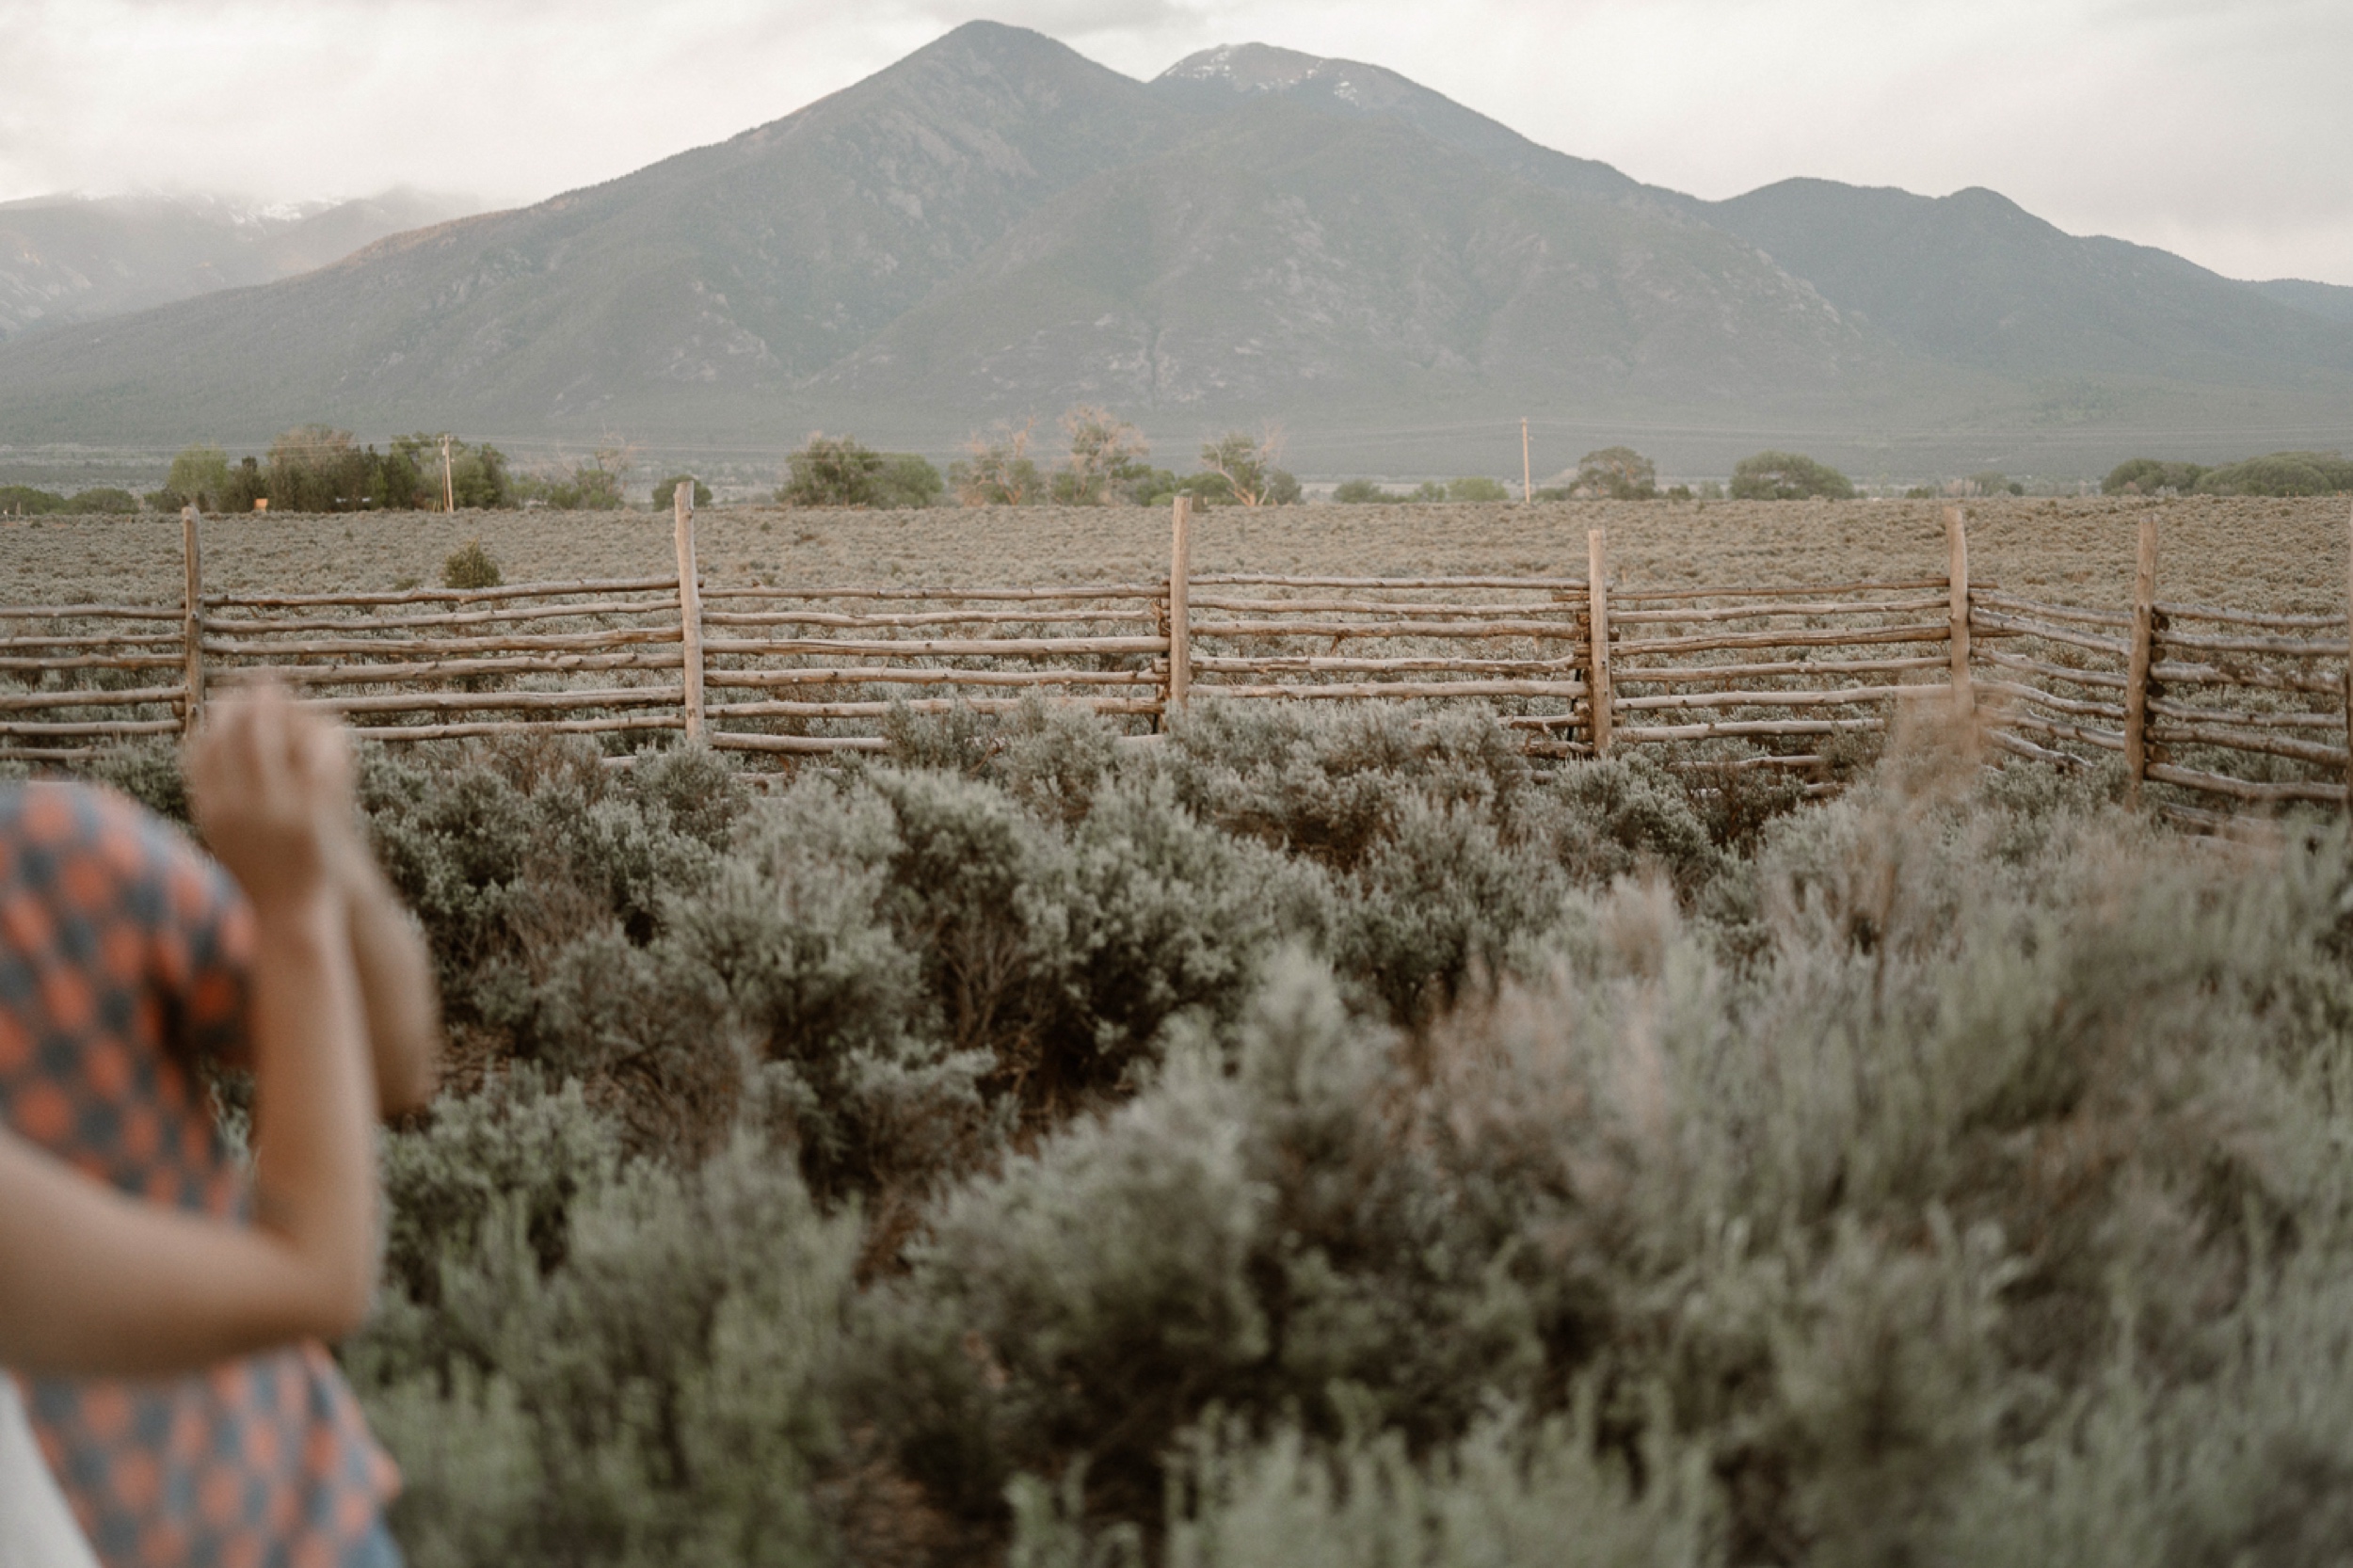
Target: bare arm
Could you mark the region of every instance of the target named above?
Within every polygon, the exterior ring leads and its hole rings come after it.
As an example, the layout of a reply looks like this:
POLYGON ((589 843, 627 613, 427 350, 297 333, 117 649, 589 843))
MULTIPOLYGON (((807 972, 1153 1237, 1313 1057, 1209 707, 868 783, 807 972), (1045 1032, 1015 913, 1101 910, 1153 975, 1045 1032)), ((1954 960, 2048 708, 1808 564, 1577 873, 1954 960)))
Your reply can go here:
POLYGON ((421 1108, 430 1101, 438 1085, 441 1041, 438 986, 424 936, 385 879, 366 841, 356 830, 337 834, 334 854, 335 879, 342 899, 365 1015, 367 1038, 379 1110, 389 1115, 421 1108))
POLYGON ((189 772, 199 817, 216 852, 244 884, 257 914, 252 1016, 256 1091, 256 1223, 246 1228, 138 1202, 84 1176, 17 1139, 0 1134, 0 1361, 30 1370, 142 1374, 188 1369, 278 1342, 346 1332, 363 1316, 374 1279, 376 1199, 373 1132, 376 1110, 349 935, 328 863, 328 824, 348 808, 347 766, 333 730, 272 691, 224 700, 190 752, 189 772))

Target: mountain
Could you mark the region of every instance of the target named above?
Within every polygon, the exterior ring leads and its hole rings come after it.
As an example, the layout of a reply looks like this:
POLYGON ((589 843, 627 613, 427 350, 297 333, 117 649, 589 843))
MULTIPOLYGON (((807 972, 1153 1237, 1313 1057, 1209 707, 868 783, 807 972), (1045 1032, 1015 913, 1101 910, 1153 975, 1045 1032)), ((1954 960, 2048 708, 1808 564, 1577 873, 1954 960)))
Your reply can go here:
POLYGON ((1241 102, 1172 151, 1094 176, 1041 205, 970 266, 815 383, 816 392, 876 408, 937 396, 956 407, 1005 416, 1085 399, 1138 410, 1509 408, 1537 401, 1576 406, 1734 404, 1842 406, 1859 386, 1891 384, 1907 369, 1902 352, 1846 321, 1812 290, 1728 235, 1646 200, 1616 200, 1534 184, 1406 122, 1272 95, 1241 102))
POLYGON ((2281 304, 2336 321, 2353 323, 2353 288, 2302 280, 2272 280, 2249 285, 2267 298, 2281 304))
POLYGON ((371 198, 261 208, 216 198, 153 195, 102 198, 47 197, 0 203, 0 341, 29 331, 136 311, 228 287, 264 283, 318 268, 387 235, 456 216, 475 208, 465 200, 398 187, 371 198))
POLYGON ((1178 452, 1209 430, 1284 421, 1298 467, 1399 472, 1499 460, 1525 412, 1564 443, 1633 439, 1672 466, 1705 471, 1761 445, 1796 444, 1871 470, 1901 462, 2097 472, 2127 447, 2221 456, 2254 444, 2336 445, 2353 436, 2353 329, 2324 285, 2239 284, 2151 248, 2067 235, 1986 190, 1935 199, 1801 180, 1708 203, 1551 150, 1383 68, 1248 44, 1201 53, 1145 84, 1106 70, 1036 32, 976 22, 834 96, 732 138, 528 208, 415 228, 301 276, 0 342, 0 441, 262 441, 285 425, 324 419, 371 434, 448 426, 511 441, 621 434, 642 442, 782 448, 817 426, 938 453, 989 421, 1052 415, 1078 398, 1106 402, 1178 452))
POLYGON ((2353 362, 2353 332, 2315 331, 2307 316, 2254 285, 2228 280, 2167 252, 2109 238, 2070 236, 1993 191, 1971 187, 1942 199, 1795 178, 1721 202, 1695 204, 1709 221, 1758 247, 1855 318, 1879 327, 1928 357, 2024 377, 2105 376, 2258 385, 2298 375, 2342 373, 2353 362))

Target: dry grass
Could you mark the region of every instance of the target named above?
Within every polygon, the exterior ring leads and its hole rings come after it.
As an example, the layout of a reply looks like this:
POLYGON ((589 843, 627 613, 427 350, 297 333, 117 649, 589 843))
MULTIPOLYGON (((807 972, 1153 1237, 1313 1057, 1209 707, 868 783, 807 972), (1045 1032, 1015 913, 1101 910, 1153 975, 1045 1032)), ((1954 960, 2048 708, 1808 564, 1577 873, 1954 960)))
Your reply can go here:
MULTIPOLYGON (((1627 584, 1764 584, 1941 574, 1946 562, 1940 503, 1715 503, 1335 506, 1210 511, 1196 524, 1195 569, 1372 573, 1457 571, 1582 574, 1588 528, 1607 525, 1615 570, 1627 584)), ((2314 611, 2344 608, 2348 513, 2344 500, 2196 499, 2170 502, 2010 499, 1971 502, 1974 576, 2044 598, 2118 606, 2128 602, 2137 520, 2153 509, 2164 520, 2159 592, 2164 598, 2314 611)), ((1041 508, 865 513, 742 508, 706 511, 697 520, 705 572, 717 581, 972 584, 1100 579, 1147 581, 1166 573, 1167 515, 1155 509, 1041 508)), ((478 536, 515 581, 655 573, 673 559, 667 515, 533 512, 209 519, 206 525, 206 584, 217 589, 388 588, 407 582, 438 583, 443 559, 478 536)), ((0 523, 0 602, 176 600, 182 575, 177 519, 40 518, 0 523)))

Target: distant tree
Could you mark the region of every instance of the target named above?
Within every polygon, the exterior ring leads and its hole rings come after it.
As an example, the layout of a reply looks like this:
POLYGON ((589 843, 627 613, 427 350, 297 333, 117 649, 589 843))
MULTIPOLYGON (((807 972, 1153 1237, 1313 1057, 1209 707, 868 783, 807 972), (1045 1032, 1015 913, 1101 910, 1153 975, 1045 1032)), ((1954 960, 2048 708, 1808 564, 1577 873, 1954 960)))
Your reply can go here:
POLYGON ((886 465, 885 456, 849 437, 830 438, 813 431, 803 446, 788 456, 788 478, 775 496, 783 504, 818 507, 869 507, 876 504, 880 477, 886 465))
POLYGON ((357 446, 350 432, 321 424, 307 424, 285 431, 272 443, 268 456, 268 498, 275 510, 317 513, 355 510, 368 504, 372 465, 380 467, 380 460, 357 446))
POLYGON ((939 470, 920 454, 888 454, 877 482, 875 504, 889 508, 922 508, 936 504, 945 492, 945 482, 939 470))
POLYGON ((230 470, 227 486, 221 500, 221 510, 225 512, 251 512, 258 503, 269 497, 268 475, 262 468, 257 457, 248 454, 230 470))
POLYGON ((1490 477, 1459 477, 1449 482, 1447 488, 1447 499, 1455 502, 1493 503, 1510 501, 1511 493, 1503 484, 1490 477))
POLYGON ((2167 492, 2188 493, 2196 487, 2206 470, 2199 464, 2140 457, 2126 461, 2113 469, 2102 482, 2103 493, 2112 495, 2153 495, 2167 492))
POLYGON ((1336 487, 1332 498, 1336 503, 1347 504, 1391 504, 1399 501, 1402 498, 1385 489, 1373 480, 1366 478, 1345 480, 1336 487))
POLYGON ((1605 498, 1620 500, 1652 499, 1657 494, 1656 471, 1653 461, 1623 444, 1589 453, 1579 460, 1572 493, 1583 498, 1605 498))
POLYGON ((443 585, 450 588, 470 590, 494 587, 503 584, 503 572, 499 564, 477 537, 467 541, 445 559, 442 575, 443 585))
POLYGON ((2334 494, 2353 490, 2353 463, 2335 452, 2284 451, 2206 471, 2194 482, 2197 494, 2287 497, 2334 494))
POLYGON ((1029 505, 1047 498, 1049 485, 1028 450, 1035 424, 1033 419, 1017 426, 1003 424, 989 435, 975 434, 965 443, 966 456, 951 464, 946 480, 962 505, 1029 505))
POLYGON ((1422 503, 1442 503, 1449 499, 1448 486, 1436 481, 1423 481, 1409 494, 1401 498, 1402 500, 1422 503))
POLYGON ((173 509, 191 504, 206 511, 222 511, 229 486, 230 467, 226 453, 218 446, 199 443, 187 446, 175 456, 163 488, 171 498, 167 504, 173 509))
POLYGON ((1149 455, 1149 444, 1135 427, 1095 405, 1076 405, 1063 414, 1060 424, 1066 440, 1066 454, 1059 470, 1052 476, 1050 489, 1053 500, 1065 504, 1106 504, 1122 498, 1136 480, 1152 472, 1144 459, 1149 455))
POLYGON ((2024 495, 2024 484, 2010 481, 2006 474, 1998 471, 1984 471, 1969 476, 1963 483, 1963 493, 1976 496, 2024 495))
POLYGON ((99 487, 86 489, 73 495, 65 503, 64 509, 74 513, 95 515, 112 515, 136 514, 140 508, 139 499, 128 490, 112 487, 99 487))
POLYGON ((656 512, 673 511, 677 486, 691 483, 690 498, 695 506, 699 507, 710 504, 713 493, 703 481, 687 474, 678 474, 658 482, 652 488, 651 504, 656 512))
MULTIPOLYGON (((516 505, 518 498, 504 455, 488 443, 471 443, 436 434, 418 433, 393 439, 383 460, 377 504, 391 509, 440 510, 444 503, 443 441, 448 440, 451 488, 456 509, 495 509, 516 505)), ((561 482, 573 482, 568 474, 561 482)))
POLYGON ((1291 500, 1297 500, 1297 480, 1275 466, 1285 441, 1280 426, 1269 425, 1257 438, 1240 431, 1230 431, 1201 447, 1200 459, 1204 470, 1222 478, 1234 500, 1248 508, 1283 504, 1279 493, 1288 489, 1291 500))
POLYGON ((1855 495, 1851 482, 1836 470, 1800 454, 1766 450, 1740 460, 1735 467, 1730 491, 1733 500, 1851 499, 1855 495))
POLYGON ((32 516, 46 515, 65 509, 66 502, 62 495, 21 485, 0 486, 0 514, 18 516, 32 516))

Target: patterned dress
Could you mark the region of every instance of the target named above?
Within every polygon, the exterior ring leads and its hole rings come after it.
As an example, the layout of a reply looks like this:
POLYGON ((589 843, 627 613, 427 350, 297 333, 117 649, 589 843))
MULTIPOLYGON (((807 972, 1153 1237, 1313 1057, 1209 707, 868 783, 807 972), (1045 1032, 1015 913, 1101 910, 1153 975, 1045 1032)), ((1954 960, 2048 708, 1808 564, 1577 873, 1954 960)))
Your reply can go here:
MULTIPOLYGON (((86 1175, 152 1202, 233 1220, 248 1217, 248 1182, 215 1120, 197 1065, 207 1056, 233 1065, 244 1052, 252 914, 231 880, 172 828, 119 795, 72 784, 0 786, 0 1122, 86 1175)), ((108 1568, 339 1568, 359 1560, 398 1480, 326 1350, 312 1342, 173 1379, 138 1382, 40 1377, 20 1380, 41 1449, 98 1556, 108 1568)))

